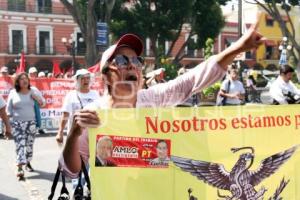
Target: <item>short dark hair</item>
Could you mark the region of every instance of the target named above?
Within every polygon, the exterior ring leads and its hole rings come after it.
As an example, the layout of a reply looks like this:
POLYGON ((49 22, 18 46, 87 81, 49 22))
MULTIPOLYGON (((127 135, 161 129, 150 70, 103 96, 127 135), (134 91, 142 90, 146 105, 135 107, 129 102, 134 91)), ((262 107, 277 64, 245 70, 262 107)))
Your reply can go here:
POLYGON ((293 72, 295 71, 291 66, 286 64, 287 65, 281 65, 280 68, 280 74, 294 73, 293 72))
POLYGON ((30 79, 27 73, 24 72, 19 74, 15 77, 14 87, 18 93, 21 89, 20 84, 21 83, 19 83, 22 76, 25 75, 26 77, 29 81, 28 89, 30 89, 30 79))

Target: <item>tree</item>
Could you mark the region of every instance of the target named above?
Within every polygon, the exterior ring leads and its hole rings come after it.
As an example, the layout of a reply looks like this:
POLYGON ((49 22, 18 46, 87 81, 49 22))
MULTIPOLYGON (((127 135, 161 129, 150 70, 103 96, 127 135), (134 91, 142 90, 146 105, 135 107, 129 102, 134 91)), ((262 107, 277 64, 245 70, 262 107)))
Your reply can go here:
POLYGON ((208 38, 205 43, 205 52, 204 50, 205 59, 207 59, 211 56, 213 55, 213 50, 214 40, 210 38, 208 38))
POLYGON ((156 60, 156 64, 159 64, 161 57, 170 57, 172 52, 175 47, 175 42, 179 38, 184 24, 191 24, 191 32, 188 39, 182 47, 179 53, 175 57, 173 62, 177 63, 186 56, 183 52, 187 45, 193 46, 195 48, 200 48, 204 46, 205 40, 209 37, 213 38, 217 36, 224 24, 224 21, 221 10, 219 6, 219 2, 223 3, 227 0, 218 1, 214 0, 158 0, 154 1, 144 0, 135 1, 135 4, 128 5, 121 0, 117 0, 113 13, 112 20, 110 25, 112 33, 117 36, 130 32, 134 33, 143 38, 149 38, 151 46, 150 48, 156 60), (171 41, 171 46, 168 52, 165 52, 164 46, 166 41, 171 41), (192 37, 197 34, 198 36, 198 41, 193 43, 192 37))
POLYGON ((300 42, 296 40, 295 35, 296 33, 295 28, 290 16, 290 12, 292 7, 300 4, 300 1, 296 0, 267 0, 263 1, 257 0, 251 0, 253 1, 247 3, 254 3, 258 5, 262 8, 271 16, 272 16, 275 21, 278 22, 280 28, 283 36, 286 36, 293 46, 292 55, 294 58, 294 63, 298 63, 297 72, 298 81, 300 81, 300 58, 299 60, 300 52, 300 42), (287 17, 287 23, 282 17, 281 11, 285 12, 284 13, 287 17), (287 27, 291 27, 290 29, 287 27))
POLYGON ((103 19, 101 20, 106 22, 110 21, 111 12, 115 2, 115 0, 73 0, 71 4, 68 0, 60 0, 61 2, 67 9, 72 16, 75 22, 78 24, 86 45, 86 53, 85 57, 87 65, 90 66, 94 65, 96 60, 98 59, 98 53, 96 43, 96 38, 97 36, 96 31, 96 27, 97 21, 103 19))
POLYGON ((187 56, 184 52, 184 48, 187 46, 192 48, 189 49, 199 49, 205 47, 205 43, 208 38, 214 38, 218 36, 222 29, 225 24, 225 21, 219 4, 228 2, 224 0, 223 1, 209 0, 203 0, 201 1, 194 1, 193 7, 189 21, 191 25, 191 30, 188 38, 185 43, 181 48, 177 55, 175 57, 174 62, 178 62, 182 59, 187 56), (192 38, 197 36, 196 44, 192 38))

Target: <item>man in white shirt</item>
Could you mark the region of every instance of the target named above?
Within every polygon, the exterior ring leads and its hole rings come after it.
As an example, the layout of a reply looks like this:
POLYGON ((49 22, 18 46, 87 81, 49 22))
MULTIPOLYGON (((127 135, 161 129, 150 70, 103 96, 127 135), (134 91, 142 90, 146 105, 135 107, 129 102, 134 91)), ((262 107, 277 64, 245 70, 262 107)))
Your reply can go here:
POLYGON ((56 141, 59 143, 63 143, 63 134, 65 127, 68 121, 68 124, 67 129, 69 133, 70 126, 71 128, 72 120, 73 116, 76 111, 81 109, 88 104, 100 99, 100 96, 98 92, 94 90, 90 90, 91 82, 91 74, 88 70, 84 69, 79 69, 74 76, 75 81, 76 85, 75 86, 75 90, 70 91, 65 97, 64 100, 62 108, 62 113, 63 111, 62 117, 57 135, 56 136, 56 141))
POLYGON ((280 74, 277 78, 272 84, 270 88, 270 94, 274 101, 274 104, 289 104, 295 103, 295 100, 299 99, 300 94, 300 90, 293 84, 291 80, 294 72, 294 70, 291 66, 287 65, 284 65, 280 67, 280 74))
POLYGON ((239 105, 243 103, 244 102, 245 94, 245 90, 243 85, 238 79, 238 73, 237 69, 233 68, 232 67, 229 71, 229 78, 224 80, 222 83, 219 94, 225 98, 226 98, 225 103, 225 105, 239 105))

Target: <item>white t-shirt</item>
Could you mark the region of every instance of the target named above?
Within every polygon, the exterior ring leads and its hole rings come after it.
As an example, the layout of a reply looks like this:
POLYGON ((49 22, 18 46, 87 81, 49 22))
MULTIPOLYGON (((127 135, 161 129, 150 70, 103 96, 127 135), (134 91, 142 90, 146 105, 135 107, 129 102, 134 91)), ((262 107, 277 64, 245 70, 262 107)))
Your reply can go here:
POLYGON ((87 105, 95 101, 100 101, 101 103, 101 98, 98 92, 94 90, 91 90, 87 93, 82 93, 76 90, 72 90, 65 96, 62 108, 61 109, 62 112, 66 112, 70 114, 69 115, 67 130, 69 133, 69 130, 72 124, 72 120, 69 120, 73 118, 74 114, 76 111, 81 109, 87 105), (82 107, 81 105, 82 103, 82 107))
POLYGON ((0 96, 0 109, 4 107, 5 107, 6 104, 2 96, 0 96))
POLYGON ((290 92, 297 95, 300 95, 300 91, 291 81, 287 82, 284 81, 280 75, 272 84, 270 88, 270 93, 271 97, 281 104, 287 104, 286 98, 284 97, 283 92, 290 92))
MULTIPOLYGON (((238 80, 232 81, 234 80, 230 80, 230 83, 229 90, 227 89, 228 87, 229 81, 227 78, 226 80, 222 82, 221 89, 222 90, 226 91, 226 93, 231 94, 237 93, 244 94, 245 94, 245 90, 243 84, 238 80)), ((234 98, 227 98, 226 100, 226 104, 238 105, 242 103, 243 102, 239 99, 234 98)))

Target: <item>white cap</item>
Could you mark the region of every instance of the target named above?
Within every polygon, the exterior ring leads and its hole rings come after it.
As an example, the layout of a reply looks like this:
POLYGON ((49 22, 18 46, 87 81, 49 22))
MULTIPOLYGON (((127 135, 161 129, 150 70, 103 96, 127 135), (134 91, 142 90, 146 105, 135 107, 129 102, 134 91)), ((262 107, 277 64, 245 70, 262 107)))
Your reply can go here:
POLYGON ((34 67, 30 67, 29 72, 29 73, 33 73, 38 72, 36 68, 34 67))
POLYGON ((79 76, 87 75, 88 74, 92 74, 86 69, 79 69, 78 71, 77 69, 75 76, 74 74, 74 79, 78 79, 79 76))
POLYGON ((41 72, 38 73, 38 77, 45 77, 47 75, 45 73, 41 71, 41 72))
POLYGON ((0 73, 1 72, 4 73, 8 73, 8 68, 6 66, 2 66, 1 69, 0 73))

